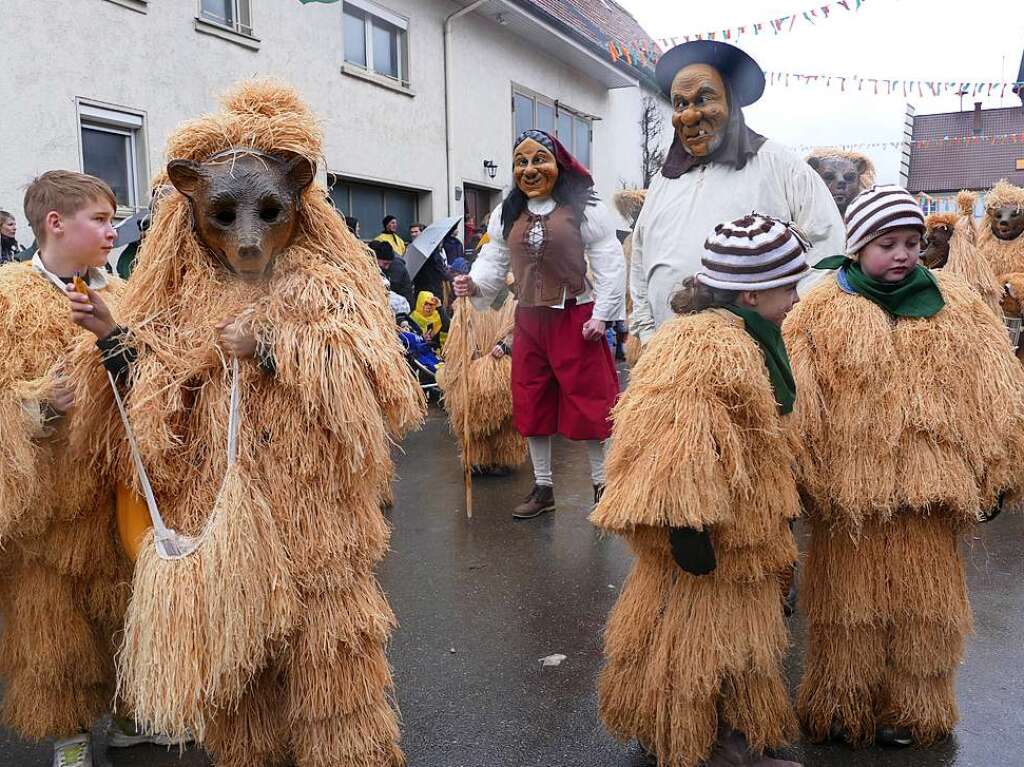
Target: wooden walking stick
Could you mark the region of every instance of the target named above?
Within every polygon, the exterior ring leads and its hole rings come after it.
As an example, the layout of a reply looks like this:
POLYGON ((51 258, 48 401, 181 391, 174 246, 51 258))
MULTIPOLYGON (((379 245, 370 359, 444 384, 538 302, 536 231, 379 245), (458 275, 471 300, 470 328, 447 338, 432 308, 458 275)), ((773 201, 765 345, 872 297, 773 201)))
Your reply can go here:
POLYGON ((467 518, 471 519, 473 507, 472 486, 472 466, 469 459, 469 444, 470 436, 469 425, 470 395, 470 369, 473 359, 473 345, 471 325, 472 308, 469 297, 462 297, 460 301, 460 308, 462 313, 464 342, 463 357, 465 361, 462 379, 463 415, 462 433, 463 439, 463 452, 465 499, 467 518))

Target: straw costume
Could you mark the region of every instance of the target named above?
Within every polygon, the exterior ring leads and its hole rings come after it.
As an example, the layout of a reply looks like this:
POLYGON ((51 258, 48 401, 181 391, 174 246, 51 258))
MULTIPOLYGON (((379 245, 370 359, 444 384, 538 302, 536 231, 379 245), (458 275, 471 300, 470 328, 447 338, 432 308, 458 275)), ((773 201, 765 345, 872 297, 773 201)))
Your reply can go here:
POLYGON ((793 449, 784 426, 796 396, 779 328, 753 310, 737 307, 735 291, 756 291, 795 285, 806 271, 806 244, 791 227, 754 213, 730 224, 719 225, 708 239, 697 283, 731 297, 713 300, 708 308, 667 321, 649 342, 614 413, 606 493, 590 518, 600 528, 625 536, 637 560, 610 615, 605 634, 605 665, 599 680, 600 715, 610 733, 623 740, 635 738, 665 767, 744 765, 793 765, 763 755, 795 736, 797 728, 782 674, 782 659, 788 645, 778 581, 798 556, 789 524, 800 513, 792 469, 793 449))
MULTIPOLYGON (((616 208, 622 217, 629 223, 631 228, 635 227, 638 218, 642 209, 647 193, 646 189, 630 189, 617 192, 613 198, 616 208)), ((629 287, 629 279, 633 248, 633 233, 631 231, 622 243, 623 253, 625 258, 626 272, 626 308, 627 328, 632 310, 633 302, 629 287)), ((627 364, 631 368, 635 366, 639 359, 642 348, 639 337, 631 333, 626 341, 624 351, 627 364)))
POLYGON ((958 212, 934 213, 925 218, 927 247, 921 258, 929 268, 939 268, 951 273, 959 274, 975 289, 998 318, 1002 319, 1003 313, 1000 306, 1003 290, 990 264, 978 254, 976 229, 972 212, 978 195, 963 189, 957 196, 958 212), (943 238, 947 247, 944 261, 934 267, 929 262, 929 255, 940 249, 943 238))
POLYGON ((526 441, 516 430, 512 421, 511 344, 516 306, 515 300, 509 295, 497 311, 478 311, 467 302, 461 302, 455 312, 444 353, 444 365, 439 369, 438 382, 444 394, 442 401, 449 418, 450 429, 459 442, 461 461, 480 473, 501 473, 524 463, 527 457, 526 441), (466 403, 462 392, 470 392, 469 441, 465 440, 463 430, 466 403), (503 346, 505 354, 498 359, 490 353, 498 344, 503 346), (471 312, 468 331, 472 337, 466 340, 467 312, 471 312), (467 388, 463 378, 467 374, 470 378, 467 388))
MULTIPOLYGON (((4 723, 25 738, 44 739, 88 730, 110 707, 113 696, 113 638, 121 623, 128 592, 123 583, 131 578, 128 562, 118 548, 111 510, 114 489, 81 460, 68 435, 84 428, 75 410, 60 419, 41 404, 54 369, 61 365, 77 339, 87 334, 71 322, 67 298, 56 276, 47 273, 38 253, 33 260, 0 268, 0 346, 4 362, 0 370, 0 602, 3 629, 0 668, 6 687, 3 705, 4 723)), ((88 271, 89 286, 115 306, 124 284, 94 269, 88 271)), ((92 342, 83 353, 98 367, 100 354, 92 342)))
MULTIPOLYGON (((981 222, 978 237, 978 250, 982 257, 990 264, 996 275, 1000 285, 1008 284, 1011 294, 1019 300, 1024 299, 1024 233, 1007 240, 997 236, 994 229, 997 225, 1000 209, 1019 210, 1024 214, 1024 188, 1013 185, 1004 180, 997 183, 985 196, 986 214, 981 222)), ((1013 234, 1004 234, 1005 238, 1013 234)))
MULTIPOLYGON (((175 732, 190 726, 222 767, 265 765, 388 767, 404 764, 390 692, 393 679, 383 650, 395 619, 372 571, 388 550, 389 528, 379 508, 391 470, 390 443, 422 418, 423 399, 406 368, 377 268, 331 206, 322 187, 313 182, 302 190, 294 236, 275 257, 269 278, 256 284, 238 279, 196 234, 199 206, 176 190, 159 207, 119 313, 136 358, 131 364, 125 406, 161 510, 171 528, 199 535, 216 505, 230 511, 195 557, 217 565, 224 579, 190 575, 191 560, 159 561, 150 537, 139 555, 120 664, 123 691, 140 721, 175 732), (229 470, 225 454, 231 373, 217 346, 214 324, 225 316, 239 316, 255 330, 259 353, 239 362, 241 415, 237 463, 229 470), (194 600, 222 608, 224 622, 209 626, 194 600)), ((223 112, 185 123, 169 139, 167 157, 202 162, 233 147, 274 156, 318 159, 322 135, 313 117, 291 88, 265 81, 242 84, 225 99, 223 112)), ((100 366, 82 364, 92 391, 105 392, 82 407, 100 469, 119 478, 134 476, 123 429, 100 366)))
POLYGON ((808 734, 816 741, 837 736, 859 746, 875 740, 891 745, 930 744, 950 734, 957 719, 953 680, 972 621, 959 546, 962 535, 999 503, 1001 494, 1018 489, 1024 462, 1024 376, 1010 351, 1004 326, 959 275, 916 267, 900 282, 884 283, 867 277, 854 259, 874 239, 890 230, 925 227, 914 197, 898 187, 880 186, 862 193, 847 209, 848 251, 854 258, 822 265, 840 270, 805 297, 785 321, 784 332, 800 397, 795 412, 798 477, 811 536, 801 598, 808 620, 808 652, 796 708, 808 734))

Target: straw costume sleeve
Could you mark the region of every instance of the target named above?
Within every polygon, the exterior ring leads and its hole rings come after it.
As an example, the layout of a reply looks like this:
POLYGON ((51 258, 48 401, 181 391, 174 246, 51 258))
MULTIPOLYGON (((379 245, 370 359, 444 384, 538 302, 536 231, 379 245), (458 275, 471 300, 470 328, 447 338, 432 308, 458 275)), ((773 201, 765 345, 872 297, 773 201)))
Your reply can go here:
POLYGON ((41 402, 49 376, 28 378, 20 352, 22 344, 14 322, 18 312, 16 295, 9 293, 6 280, 0 283, 0 345, 5 363, 0 368, 0 464, 0 547, 4 544, 31 503, 41 478, 36 462, 39 454, 36 439, 43 435, 45 424, 41 402))
POLYGON ((256 329, 260 367, 304 402, 305 408, 335 433, 342 434, 352 427, 350 416, 339 404, 358 396, 363 401, 375 401, 394 438, 401 437, 420 420, 421 399, 411 377, 394 375, 400 354, 397 341, 381 335, 389 325, 386 295, 374 301, 347 286, 353 284, 365 285, 369 291, 377 290, 379 284, 368 275, 359 274, 364 264, 344 262, 327 269, 311 252, 308 258, 297 258, 299 266, 283 278, 265 308, 257 310, 256 329), (335 269, 352 272, 339 281, 335 269))
POLYGON ((607 465, 608 483, 604 497, 591 519, 598 527, 626 534, 643 527, 687 527, 700 530, 733 522, 736 505, 752 494, 757 483, 756 467, 748 463, 744 417, 753 417, 763 425, 777 423, 776 408, 759 353, 740 328, 733 326, 717 327, 723 321, 705 314, 671 320, 651 339, 633 373, 631 383, 613 413, 614 429, 607 465))

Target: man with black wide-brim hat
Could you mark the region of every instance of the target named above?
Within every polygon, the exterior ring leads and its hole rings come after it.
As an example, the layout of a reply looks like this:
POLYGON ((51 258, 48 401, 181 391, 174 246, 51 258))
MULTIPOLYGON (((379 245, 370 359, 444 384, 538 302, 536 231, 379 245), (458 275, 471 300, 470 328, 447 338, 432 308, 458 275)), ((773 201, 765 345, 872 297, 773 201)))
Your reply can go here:
POLYGON ((661 173, 654 178, 634 232, 630 283, 634 305, 631 330, 645 343, 660 324, 671 317, 670 298, 685 280, 699 271, 704 238, 717 222, 737 219, 754 211, 794 224, 812 244, 806 260, 812 265, 822 258, 844 252, 845 239, 843 222, 824 182, 805 162, 784 147, 747 128, 742 108, 756 102, 764 92, 765 78, 760 66, 743 50, 725 43, 705 40, 685 43, 668 50, 657 63, 656 78, 673 107, 674 139, 661 173))

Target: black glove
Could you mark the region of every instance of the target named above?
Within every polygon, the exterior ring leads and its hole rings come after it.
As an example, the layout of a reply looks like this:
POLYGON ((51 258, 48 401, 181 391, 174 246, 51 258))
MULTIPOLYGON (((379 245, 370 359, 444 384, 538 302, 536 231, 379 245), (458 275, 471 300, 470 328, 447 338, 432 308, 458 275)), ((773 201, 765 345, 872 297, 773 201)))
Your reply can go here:
POLYGON ((707 530, 700 531, 686 527, 674 527, 669 529, 669 539, 674 559, 682 570, 696 576, 708 575, 716 569, 716 557, 711 539, 707 530))
POLYGON ((991 521, 998 517, 1002 513, 1006 492, 1004 491, 998 494, 996 502, 992 508, 987 511, 983 512, 979 521, 981 523, 986 523, 991 521))
POLYGON ((119 383, 123 382, 137 358, 137 350, 130 345, 130 338, 127 328, 116 326, 109 334, 95 343, 100 352, 103 365, 119 383))

